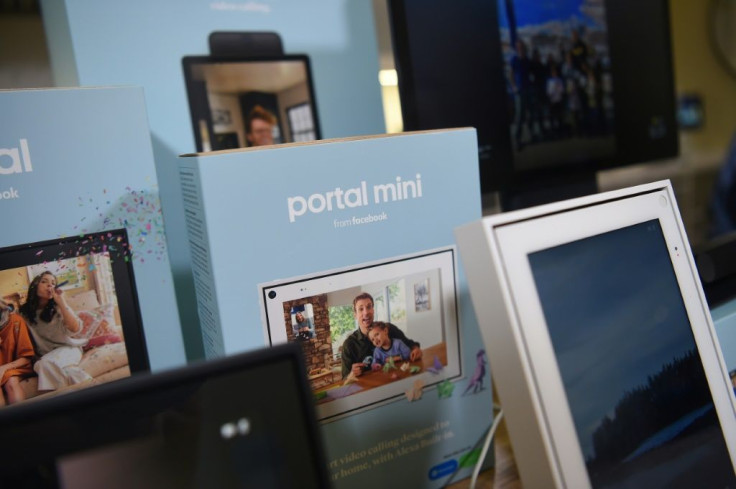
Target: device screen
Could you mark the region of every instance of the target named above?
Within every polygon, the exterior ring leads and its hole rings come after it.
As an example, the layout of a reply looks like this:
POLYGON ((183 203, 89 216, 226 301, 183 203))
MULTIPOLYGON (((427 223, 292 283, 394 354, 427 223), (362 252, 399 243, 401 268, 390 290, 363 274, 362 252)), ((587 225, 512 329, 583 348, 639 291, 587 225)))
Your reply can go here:
POLYGON ((696 487, 707 481, 713 487, 736 487, 736 480, 701 360, 659 221, 653 220, 529 254, 529 261, 592 487, 696 487))
POLYGON ((3 417, 0 454, 6 462, 0 485, 11 487, 58 487, 67 489, 106 488, 213 487, 328 488, 316 422, 300 372, 300 357, 274 354, 272 358, 256 360, 231 360, 214 370, 206 364, 150 377, 132 377, 87 393, 87 397, 70 395, 34 409, 4 410, 8 417, 3 417))
POLYGON ((535 1, 525 0, 455 1, 451 6, 443 0, 393 0, 389 1, 405 131, 470 126, 477 129, 482 191, 507 191, 520 185, 543 181, 546 188, 551 180, 589 174, 607 168, 676 156, 677 140, 667 1, 606 0, 557 0, 535 1))
MULTIPOLYGON (((13 373, 7 377, 17 379, 24 395, 10 403, 45 400, 71 392, 128 377, 132 373, 148 371, 149 365, 141 321, 132 262, 137 259, 125 228, 73 236, 0 248, 0 326, 1 364, 24 358, 31 359, 24 367, 12 369, 13 373), (78 331, 62 340, 50 340, 55 333, 55 312, 43 321, 43 313, 36 315, 40 301, 49 292, 43 288, 52 283, 63 296, 66 310, 78 318, 80 326, 78 331), (74 348, 58 349, 56 341, 63 341, 74 348)), ((46 311, 58 311, 60 306, 54 301, 53 308, 46 311)))
POLYGON ((264 314, 271 343, 301 342, 304 348, 310 383, 316 401, 318 419, 323 420, 356 412, 376 404, 405 398, 407 390, 420 378, 426 388, 443 380, 461 376, 459 327, 456 312, 454 249, 448 248, 407 257, 398 257, 381 262, 360 265, 342 270, 334 270, 307 277, 296 277, 262 287, 264 314), (423 358, 412 361, 408 358, 396 359, 395 368, 382 369, 386 363, 373 348, 357 358, 348 356, 345 351, 355 333, 354 301, 366 299, 366 293, 373 304, 373 319, 390 325, 392 331, 400 332, 409 349, 419 346, 423 358), (364 372, 358 381, 345 383, 353 363, 364 363, 364 372))
POLYGON ((273 58, 261 57, 244 59, 218 58, 203 56, 192 56, 182 59, 197 150, 201 152, 285 143, 311 141, 320 137, 308 58, 303 55, 285 55, 273 58))

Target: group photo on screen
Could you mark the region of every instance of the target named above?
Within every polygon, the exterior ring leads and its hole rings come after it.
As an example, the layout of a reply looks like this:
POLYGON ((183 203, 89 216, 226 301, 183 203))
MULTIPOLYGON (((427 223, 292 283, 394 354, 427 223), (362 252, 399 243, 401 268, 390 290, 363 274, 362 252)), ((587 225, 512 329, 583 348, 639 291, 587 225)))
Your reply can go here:
POLYGON ((291 142, 311 141, 319 138, 319 132, 307 56, 292 55, 271 59, 221 59, 202 56, 184 57, 183 62, 193 127, 198 151, 208 151, 270 145, 291 142))
POLYGON ((528 0, 498 0, 499 14, 499 28, 511 124, 510 129, 512 145, 516 164, 521 168, 534 164, 540 154, 556 154, 568 160, 568 153, 585 154, 587 158, 610 156, 615 152, 613 86, 604 4, 585 0, 558 0, 537 5, 532 9, 524 7, 528 0))
MULTIPOLYGON (((116 288, 115 274, 128 268, 128 264, 115 264, 116 259, 123 263, 126 259, 114 250, 125 250, 124 234, 109 233, 108 242, 103 241, 107 234, 103 233, 93 237, 82 237, 70 242, 50 242, 0 249, 0 383, 2 387, 0 405, 14 404, 28 399, 48 397, 130 376, 131 369, 123 323, 132 317, 126 328, 135 332, 140 327, 138 315, 122 309, 116 288)), ((129 310, 130 292, 126 291, 124 302, 129 310)), ((136 357, 134 370, 139 368, 136 357)))
POLYGON ((449 375, 459 375, 459 343, 455 301, 453 257, 452 251, 426 256, 293 281, 280 285, 270 285, 262 288, 268 322, 268 333, 272 343, 299 342, 305 355, 308 377, 320 414, 324 417, 340 414, 404 394, 416 379, 421 377, 426 384, 443 380, 449 375))
POLYGON ((679 152, 668 1, 638 2, 634 0, 493 0, 489 1, 459 0, 450 8, 440 0, 388 0, 404 130, 420 130, 468 126, 477 128, 481 193, 500 192, 505 209, 525 206, 522 202, 535 187, 549 188, 550 180, 561 180, 562 187, 570 187, 572 179, 587 185, 596 171, 675 157, 679 152))

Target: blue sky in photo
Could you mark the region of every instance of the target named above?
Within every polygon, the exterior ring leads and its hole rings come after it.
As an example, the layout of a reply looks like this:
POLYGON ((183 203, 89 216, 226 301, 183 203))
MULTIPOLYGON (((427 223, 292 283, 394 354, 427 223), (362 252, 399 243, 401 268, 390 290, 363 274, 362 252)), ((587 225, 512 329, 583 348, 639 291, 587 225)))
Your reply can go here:
MULTIPOLYGON (((581 20, 585 20, 581 13, 580 8, 584 0, 513 0, 512 2, 516 16, 517 27, 522 27, 528 25, 538 25, 557 20, 567 20, 574 16, 581 20)), ((508 28, 508 19, 506 11, 506 4, 505 0, 497 0, 499 8, 499 25, 503 28, 508 28)))
POLYGON ((585 456, 592 456, 592 433, 606 414, 610 415, 624 393, 647 382, 647 376, 658 373, 662 367, 695 347, 693 335, 659 223, 655 220, 545 250, 529 255, 530 264, 582 448, 585 456))

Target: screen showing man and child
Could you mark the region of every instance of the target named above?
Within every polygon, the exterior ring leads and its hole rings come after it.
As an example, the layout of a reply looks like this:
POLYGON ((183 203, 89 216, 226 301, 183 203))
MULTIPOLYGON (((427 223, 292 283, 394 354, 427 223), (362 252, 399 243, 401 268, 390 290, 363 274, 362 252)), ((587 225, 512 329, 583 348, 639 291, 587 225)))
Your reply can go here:
POLYGON ((298 342, 302 345, 305 356, 309 381, 317 403, 318 416, 323 419, 348 413, 404 396, 418 379, 426 387, 460 374, 458 327, 456 310, 453 250, 448 250, 368 265, 340 271, 261 286, 267 321, 268 333, 271 343, 298 342))
POLYGON ((127 238, 124 230, 0 249, 0 384, 2 388, 0 405, 15 404, 28 399, 48 397, 130 376, 131 370, 148 369, 145 350, 130 352, 126 342, 139 335, 140 321, 135 304, 135 294, 132 288, 127 238))

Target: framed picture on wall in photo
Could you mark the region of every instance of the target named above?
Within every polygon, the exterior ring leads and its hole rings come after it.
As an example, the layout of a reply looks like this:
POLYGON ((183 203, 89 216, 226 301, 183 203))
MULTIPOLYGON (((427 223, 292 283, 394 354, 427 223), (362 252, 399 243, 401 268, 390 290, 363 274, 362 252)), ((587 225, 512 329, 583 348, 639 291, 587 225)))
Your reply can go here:
POLYGON ((231 111, 224 109, 212 109, 212 118, 213 124, 231 124, 232 122, 231 111))
POLYGON ((418 312, 428 311, 431 309, 431 305, 429 291, 430 284, 428 278, 414 284, 414 295, 415 311, 418 312))

